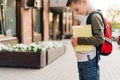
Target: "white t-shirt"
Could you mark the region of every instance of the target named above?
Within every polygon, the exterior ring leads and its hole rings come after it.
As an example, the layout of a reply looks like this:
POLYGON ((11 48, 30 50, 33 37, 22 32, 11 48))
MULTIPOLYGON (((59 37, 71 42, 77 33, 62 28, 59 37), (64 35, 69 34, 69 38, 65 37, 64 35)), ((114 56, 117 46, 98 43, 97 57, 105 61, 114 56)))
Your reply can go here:
MULTIPOLYGON (((94 48, 92 51, 82 52, 78 52, 76 53, 77 61, 80 62, 88 61, 89 59, 87 58, 90 58, 90 60, 94 58, 96 55, 96 49, 94 45, 93 44, 94 48)), ((81 25, 87 25, 86 22, 88 15, 86 16, 77 15, 75 18, 81 22, 80 26, 81 25)))

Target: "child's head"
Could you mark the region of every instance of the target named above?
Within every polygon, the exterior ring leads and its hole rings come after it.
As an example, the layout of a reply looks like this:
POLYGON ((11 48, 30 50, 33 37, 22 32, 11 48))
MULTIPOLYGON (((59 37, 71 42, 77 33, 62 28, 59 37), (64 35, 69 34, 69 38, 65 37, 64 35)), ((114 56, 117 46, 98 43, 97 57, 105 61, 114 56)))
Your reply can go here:
POLYGON ((87 15, 90 11, 90 10, 94 9, 93 8, 90 3, 89 0, 68 0, 67 4, 65 5, 68 6, 77 14, 80 15, 87 15))

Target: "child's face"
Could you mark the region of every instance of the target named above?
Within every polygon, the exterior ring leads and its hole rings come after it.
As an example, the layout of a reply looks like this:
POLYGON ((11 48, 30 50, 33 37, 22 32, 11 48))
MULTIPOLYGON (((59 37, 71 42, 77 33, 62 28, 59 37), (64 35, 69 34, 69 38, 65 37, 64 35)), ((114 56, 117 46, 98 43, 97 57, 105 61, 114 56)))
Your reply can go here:
POLYGON ((74 12, 76 15, 83 15, 83 16, 87 15, 87 4, 84 2, 80 2, 82 3, 72 3, 70 7, 71 7, 71 8, 74 12))

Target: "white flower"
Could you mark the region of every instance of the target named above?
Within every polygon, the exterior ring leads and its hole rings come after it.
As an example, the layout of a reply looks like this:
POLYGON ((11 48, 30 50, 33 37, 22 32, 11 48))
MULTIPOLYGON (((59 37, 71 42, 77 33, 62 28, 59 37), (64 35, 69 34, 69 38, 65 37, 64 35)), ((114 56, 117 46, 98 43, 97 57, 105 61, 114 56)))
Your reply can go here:
POLYGON ((0 51, 2 51, 4 46, 3 44, 0 44, 0 51))
POLYGON ((63 46, 63 42, 59 41, 54 42, 55 46, 58 47, 62 47, 63 46))
POLYGON ((52 42, 48 42, 47 45, 47 47, 51 49, 56 48, 56 44, 55 46, 54 42, 50 41, 52 42))
POLYGON ((0 51, 9 51, 22 52, 29 52, 27 51, 36 52, 40 52, 45 51, 49 49, 53 49, 58 47, 62 47, 64 45, 62 44, 64 43, 55 41, 51 41, 47 42, 49 41, 43 41, 45 42, 33 43, 28 46, 24 44, 20 44, 12 45, 9 44, 6 46, 2 44, 0 44, 0 51))
POLYGON ((30 46, 28 48, 29 51, 37 52, 37 44, 35 43, 34 43, 30 44, 30 46))
POLYGON ((2 44, 0 44, 0 51, 8 51, 9 50, 8 46, 6 46, 2 44))
MULTIPOLYGON (((37 48, 39 49, 37 50, 45 51, 46 51, 48 47, 45 46, 44 43, 38 43, 37 48)), ((40 51, 38 51, 38 52, 39 52, 40 51)))
POLYGON ((20 51, 24 52, 27 51, 27 45, 23 44, 17 44, 13 46, 12 49, 14 51, 20 51))

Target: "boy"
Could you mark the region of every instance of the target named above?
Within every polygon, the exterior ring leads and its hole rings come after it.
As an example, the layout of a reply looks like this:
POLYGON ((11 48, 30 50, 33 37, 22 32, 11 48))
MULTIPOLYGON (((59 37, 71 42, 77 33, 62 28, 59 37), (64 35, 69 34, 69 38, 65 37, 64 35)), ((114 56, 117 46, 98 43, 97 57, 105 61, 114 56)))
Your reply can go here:
MULTIPOLYGON (((93 36, 88 38, 86 37, 73 37, 71 40, 71 42, 73 46, 82 45, 93 45, 94 47, 95 48, 91 51, 83 52, 77 52, 76 55, 78 63, 79 79, 82 80, 99 80, 99 75, 100 77, 98 62, 100 58, 99 54, 97 53, 95 45, 99 45, 103 43, 104 41, 103 27, 104 25, 101 17, 100 14, 96 13, 97 14, 93 14, 91 18, 91 27, 92 25, 93 36)), ((87 18, 91 12, 92 13, 94 11, 95 11, 90 2, 88 1, 90 0, 68 0, 67 5, 68 6, 73 10, 75 14, 79 15, 86 16, 85 20, 86 20, 84 24, 86 24, 87 18)))

